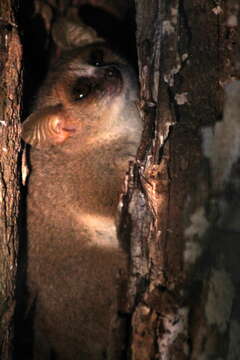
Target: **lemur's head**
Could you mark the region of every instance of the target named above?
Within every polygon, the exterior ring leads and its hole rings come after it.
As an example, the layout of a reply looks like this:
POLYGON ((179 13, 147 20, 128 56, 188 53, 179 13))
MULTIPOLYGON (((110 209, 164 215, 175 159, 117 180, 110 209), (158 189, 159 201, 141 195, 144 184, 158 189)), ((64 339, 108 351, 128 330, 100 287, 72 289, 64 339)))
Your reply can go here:
POLYGON ((79 44, 75 47, 65 50, 57 61, 51 65, 47 78, 40 90, 35 110, 23 124, 22 138, 28 143, 39 148, 52 145, 63 144, 70 138, 73 144, 76 138, 87 145, 116 140, 123 137, 130 136, 130 140, 138 143, 142 127, 136 108, 137 92, 137 82, 133 71, 126 61, 111 51, 105 43, 94 35, 91 43, 79 44))

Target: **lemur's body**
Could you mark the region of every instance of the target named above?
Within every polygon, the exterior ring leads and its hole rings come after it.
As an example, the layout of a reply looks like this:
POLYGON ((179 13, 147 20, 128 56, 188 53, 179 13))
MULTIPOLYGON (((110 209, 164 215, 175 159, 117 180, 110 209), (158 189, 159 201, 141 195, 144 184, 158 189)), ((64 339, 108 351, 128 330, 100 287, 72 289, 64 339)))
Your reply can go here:
POLYGON ((136 108, 137 90, 136 80, 130 67, 117 57, 103 43, 89 45, 70 51, 58 64, 53 66, 45 82, 40 90, 35 110, 23 125, 23 139, 32 145, 30 160, 32 170, 29 183, 27 229, 28 233, 28 286, 31 297, 35 302, 34 337, 35 335, 34 359, 102 360, 106 358, 111 320, 116 309, 116 277, 119 270, 126 271, 126 257, 117 240, 115 224, 115 217, 122 184, 129 161, 135 156, 141 133, 142 127, 136 108))

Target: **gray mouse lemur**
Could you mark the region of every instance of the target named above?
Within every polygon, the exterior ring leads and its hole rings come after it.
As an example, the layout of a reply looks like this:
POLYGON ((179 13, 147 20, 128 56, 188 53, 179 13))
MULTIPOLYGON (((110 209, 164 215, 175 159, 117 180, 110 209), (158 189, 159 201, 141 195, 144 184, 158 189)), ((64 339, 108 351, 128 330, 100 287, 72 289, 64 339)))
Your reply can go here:
POLYGON ((126 256, 120 246, 116 235, 115 218, 121 187, 129 162, 135 155, 140 140, 142 125, 136 108, 137 92, 137 83, 134 73, 129 65, 109 49, 103 42, 99 41, 69 50, 51 67, 47 77, 39 92, 34 111, 23 124, 22 137, 31 147, 30 156, 31 172, 29 181, 27 206, 28 258, 27 283, 31 300, 34 305, 34 359, 97 360, 112 359, 107 350, 112 319, 116 310, 116 277, 119 270, 126 271, 126 256))

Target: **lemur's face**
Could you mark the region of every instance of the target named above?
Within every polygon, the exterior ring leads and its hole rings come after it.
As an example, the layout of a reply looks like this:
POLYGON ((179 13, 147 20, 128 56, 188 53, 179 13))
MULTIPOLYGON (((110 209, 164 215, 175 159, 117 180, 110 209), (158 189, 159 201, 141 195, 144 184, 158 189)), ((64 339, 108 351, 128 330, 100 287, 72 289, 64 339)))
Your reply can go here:
POLYGON ((25 122, 23 128, 23 137, 26 142, 39 147, 46 145, 63 143, 68 137, 75 138, 81 136, 85 143, 94 143, 108 134, 112 138, 122 136, 122 132, 126 132, 133 126, 138 134, 141 127, 137 114, 131 110, 135 107, 135 102, 137 98, 137 89, 136 80, 132 70, 123 60, 102 44, 93 44, 88 46, 73 50, 63 55, 57 64, 53 65, 43 86, 40 90, 36 110, 25 122))

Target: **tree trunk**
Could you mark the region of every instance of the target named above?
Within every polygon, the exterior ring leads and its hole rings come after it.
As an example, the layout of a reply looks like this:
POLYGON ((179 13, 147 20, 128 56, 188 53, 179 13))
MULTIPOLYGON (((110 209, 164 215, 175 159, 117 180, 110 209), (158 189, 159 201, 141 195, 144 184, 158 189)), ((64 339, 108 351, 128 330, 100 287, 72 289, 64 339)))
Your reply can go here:
POLYGON ((239 236, 240 227, 239 214, 239 176, 240 84, 235 80, 239 78, 240 48, 239 44, 240 24, 240 9, 238 0, 228 0, 224 2, 179 0, 136 1, 137 31, 137 43, 141 89, 140 108, 145 124, 145 129, 136 164, 131 167, 123 199, 122 214, 120 221, 120 236, 129 237, 131 258, 127 310, 131 313, 131 340, 129 356, 132 360, 167 359, 187 359, 196 360, 217 359, 238 360, 240 356, 240 307, 238 302, 240 277, 238 260, 240 255, 239 236))
POLYGON ((20 134, 19 119, 21 92, 21 49, 17 26, 15 22, 14 14, 17 10, 17 1, 3 0, 0 5, 0 42, 1 46, 0 57, 0 91, 1 95, 0 106, 0 251, 1 255, 0 268, 0 303, 1 308, 0 333, 1 359, 12 359, 12 351, 14 327, 13 326, 13 319, 15 308, 15 297, 18 243, 18 238, 17 225, 19 209, 19 171, 17 163, 19 155, 20 145, 20 134))
MULTIPOLYGON (((139 149, 137 162, 131 166, 122 200, 119 233, 125 243, 129 239, 130 263, 130 274, 127 303, 121 308, 131 315, 131 328, 129 352, 129 359, 136 360, 160 359, 164 360, 183 359, 200 360, 213 359, 240 360, 240 308, 238 304, 240 276, 238 271, 240 254, 239 238, 240 226, 238 218, 240 192, 239 185, 240 121, 239 100, 240 86, 238 82, 240 67, 240 13, 239 0, 214 1, 206 0, 142 0, 136 2, 137 40, 141 89, 139 107, 145 126, 142 143, 139 149)), ((2 268, 0 272, 2 314, 0 335, 3 359, 10 359, 14 305, 17 242, 16 223, 18 212, 17 160, 19 148, 18 113, 21 76, 19 59, 21 54, 17 32, 9 0, 4 0, 0 10, 0 32, 2 48, 0 62, 2 101, 0 123, 1 145, 0 192, 2 268)), ((46 2, 38 2, 38 10, 45 22, 46 31, 53 18, 46 2)), ((100 4, 94 0, 80 1, 75 3, 100 4)), ((108 8, 113 2, 103 2, 108 8)), ((63 5, 69 3, 62 0, 63 5)))

